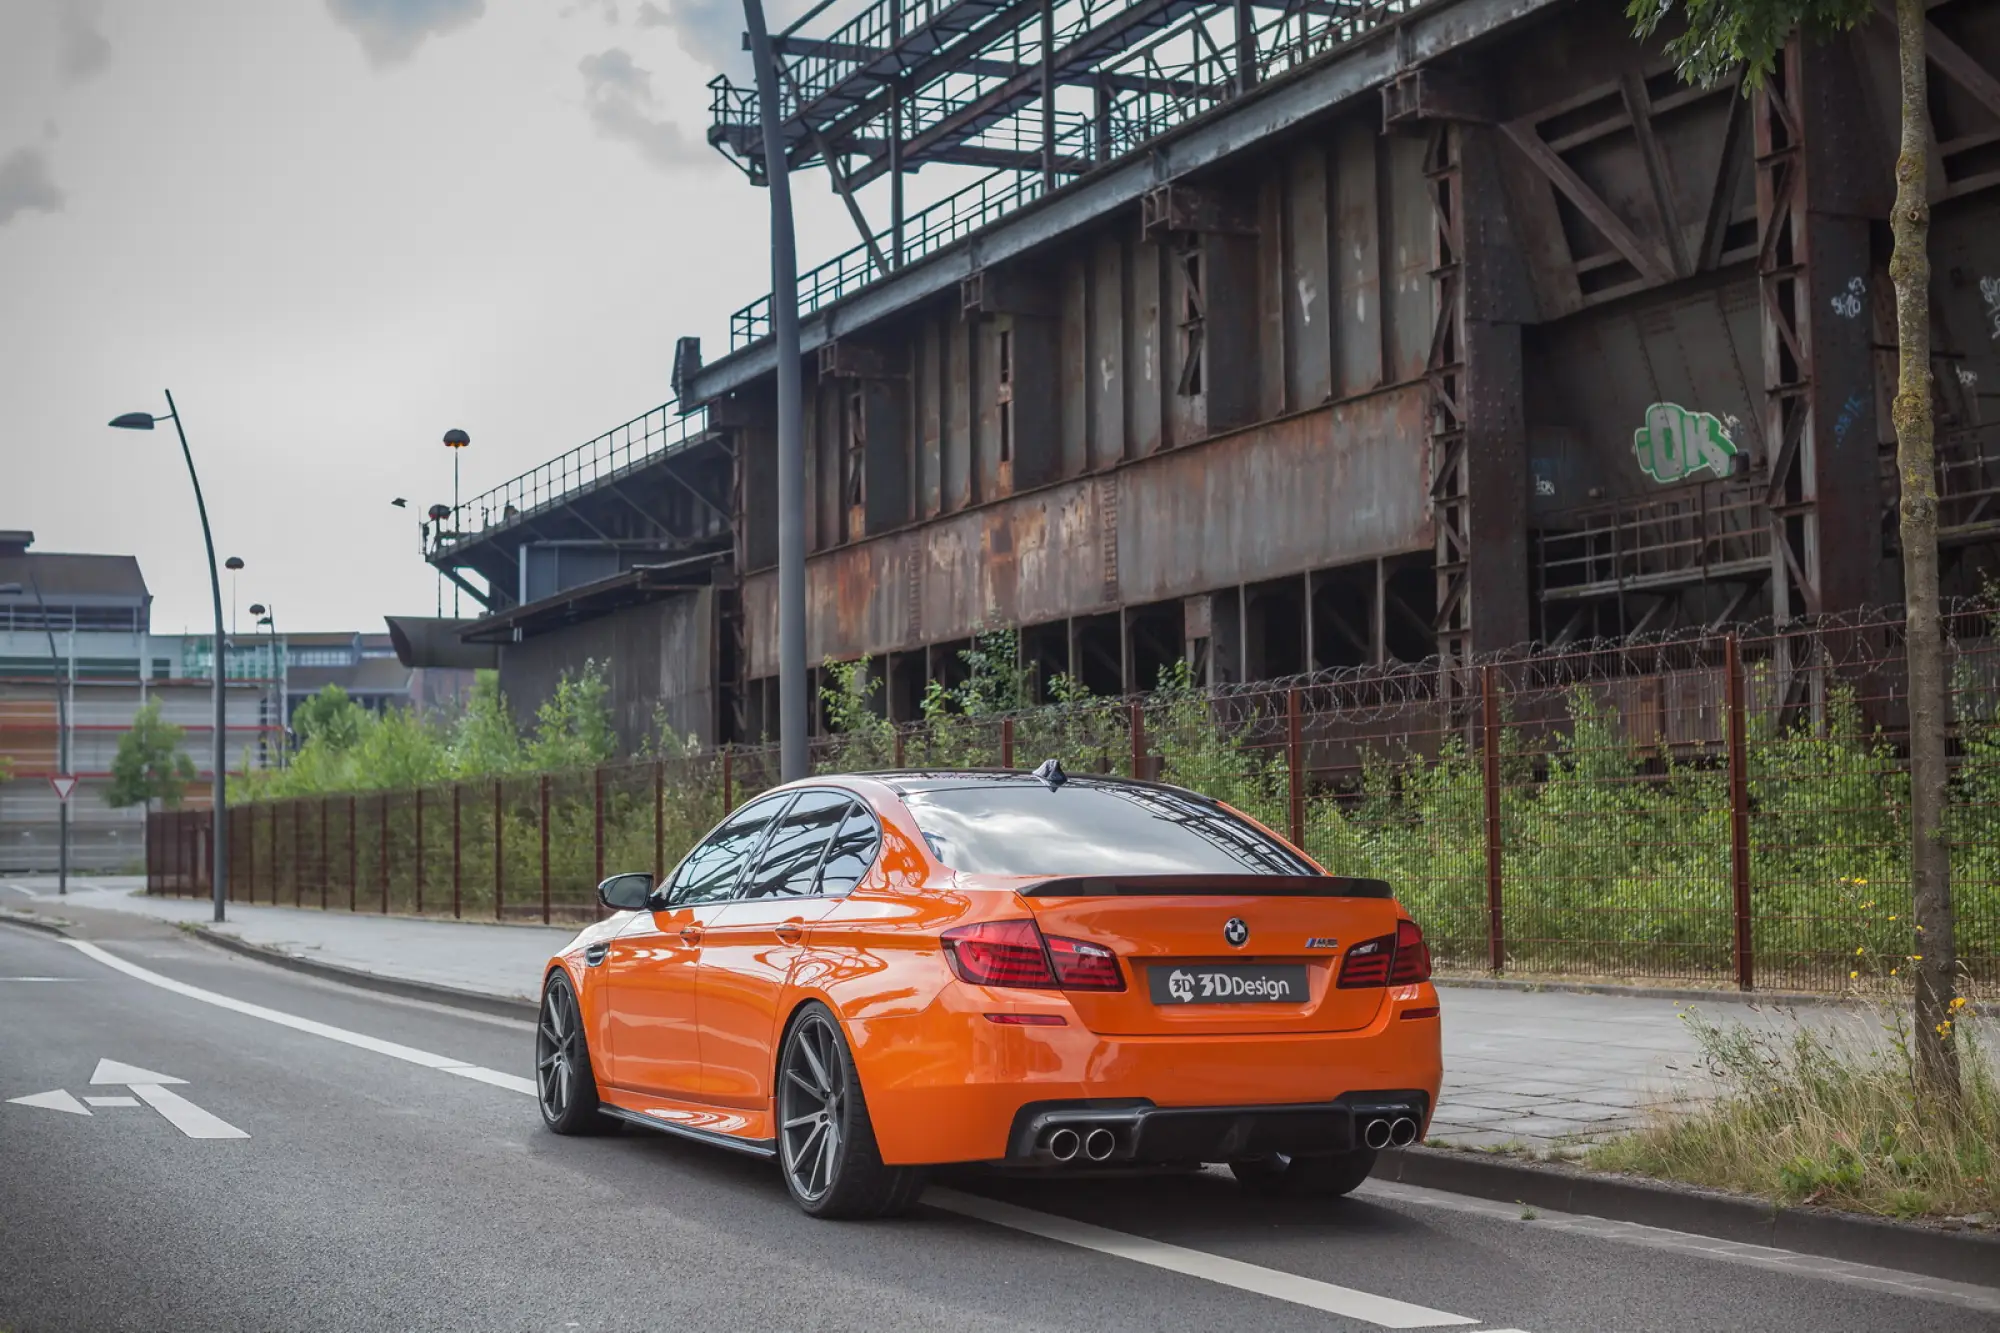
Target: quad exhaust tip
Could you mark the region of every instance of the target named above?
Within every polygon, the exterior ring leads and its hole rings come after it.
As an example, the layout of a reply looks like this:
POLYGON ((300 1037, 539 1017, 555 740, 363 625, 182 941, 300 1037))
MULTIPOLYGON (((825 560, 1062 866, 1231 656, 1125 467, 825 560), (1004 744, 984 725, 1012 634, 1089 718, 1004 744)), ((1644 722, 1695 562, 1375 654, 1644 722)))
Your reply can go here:
POLYGON ((1047 1144, 1048 1151, 1056 1161, 1065 1162, 1073 1160, 1082 1148, 1082 1140, 1075 1130, 1067 1128, 1059 1128, 1050 1135, 1047 1144))
POLYGON ((1374 1119, 1366 1123, 1363 1130, 1363 1139, 1366 1146, 1371 1149, 1381 1149, 1390 1143, 1392 1134, 1390 1122, 1382 1119, 1374 1119))
POLYGON ((1110 1130, 1101 1126, 1091 1130, 1084 1139, 1084 1152, 1092 1162, 1102 1162, 1110 1156, 1116 1147, 1116 1138, 1110 1130))
POLYGON ((1418 1125, 1412 1117, 1398 1117, 1390 1126, 1389 1141, 1394 1147, 1404 1147, 1414 1142, 1418 1132, 1418 1125))

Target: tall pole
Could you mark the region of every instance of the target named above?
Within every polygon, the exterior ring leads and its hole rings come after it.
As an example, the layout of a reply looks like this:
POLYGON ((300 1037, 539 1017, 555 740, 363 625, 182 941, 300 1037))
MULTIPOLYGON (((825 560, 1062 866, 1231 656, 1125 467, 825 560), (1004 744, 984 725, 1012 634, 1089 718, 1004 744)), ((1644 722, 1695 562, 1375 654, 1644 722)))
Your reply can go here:
MULTIPOLYGON (((460 465, 459 452, 455 447, 452 451, 454 473, 452 521, 452 531, 456 534, 462 531, 459 509, 460 503, 460 465)), ((454 583, 454 617, 458 618, 461 613, 460 590, 454 583)), ((443 588, 440 581, 440 593, 443 588)))
MULTIPOLYGON (((69 730, 67 707, 67 681, 62 660, 59 656, 47 606, 31 567, 29 581, 46 634, 56 697, 58 734, 57 765, 59 776, 69 777, 69 730)), ((66 895, 69 858, 69 822, 70 808, 68 796, 59 799, 59 895, 66 895)))
POLYGON ((779 643, 781 780, 795 781, 808 775, 804 509, 804 468, 796 258, 787 155, 781 131, 782 116, 775 59, 760 0, 743 0, 755 71, 771 212, 772 283, 771 308, 776 351, 779 532, 779 643))
POLYGON ((214 622, 214 664, 212 758, 213 780, 211 833, 213 921, 225 921, 225 890, 228 850, 226 831, 226 734, 224 636, 224 617, 218 569, 210 526, 195 464, 170 390, 165 395, 191 480, 202 528, 210 575, 214 622))

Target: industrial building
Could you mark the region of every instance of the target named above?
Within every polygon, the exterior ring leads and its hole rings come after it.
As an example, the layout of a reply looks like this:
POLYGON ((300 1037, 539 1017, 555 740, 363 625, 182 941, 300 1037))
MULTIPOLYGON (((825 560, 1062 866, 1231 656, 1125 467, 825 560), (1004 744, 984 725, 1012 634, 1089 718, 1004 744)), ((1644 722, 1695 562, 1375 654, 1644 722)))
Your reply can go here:
MULTIPOLYGON (((186 808, 207 808, 212 792, 213 636, 152 634, 151 597, 135 557, 32 551, 33 532, 0 531, 0 756, 13 775, 0 783, 0 873, 54 872, 58 863, 59 802, 50 778, 58 775, 66 729, 69 773, 79 780, 70 797, 70 867, 77 874, 126 873, 144 863, 145 811, 137 806, 113 810, 104 800, 118 746, 138 711, 158 700, 163 719, 184 729, 182 746, 199 774, 183 798, 186 808)), ((278 727, 270 692, 273 660, 267 647, 233 644, 227 658, 227 754, 230 769, 261 762, 264 739, 278 727)))
MULTIPOLYGON (((879 0, 820 36, 783 33, 782 140, 854 202, 863 242, 801 277, 807 437, 808 657, 878 661, 890 715, 905 718, 981 629, 1019 627, 1024 657, 1105 693, 1147 687, 1175 659, 1217 682, 1768 617, 1779 622, 1901 599, 1890 403, 1896 362, 1888 221, 1900 109, 1893 26, 1880 16, 1833 41, 1792 43, 1761 90, 1683 85, 1659 41, 1637 41, 1621 0, 1028 3, 1024 0, 879 0), (905 215, 904 178, 931 164, 990 171, 963 191, 905 215), (852 190, 886 177, 892 216, 867 220, 852 190)), ((609 658, 622 732, 639 735, 656 705, 708 741, 766 736, 777 713, 775 351, 764 297, 734 314, 726 354, 676 347, 673 401, 464 506, 427 556, 485 609, 423 637, 494 663, 519 707, 587 657, 609 658)), ((1995 568, 2000 370, 2000 5, 1936 0, 1929 13, 1934 374, 1946 593, 1975 591, 1995 568)), ((710 141, 761 181, 761 110, 752 91, 717 80, 710 141)))

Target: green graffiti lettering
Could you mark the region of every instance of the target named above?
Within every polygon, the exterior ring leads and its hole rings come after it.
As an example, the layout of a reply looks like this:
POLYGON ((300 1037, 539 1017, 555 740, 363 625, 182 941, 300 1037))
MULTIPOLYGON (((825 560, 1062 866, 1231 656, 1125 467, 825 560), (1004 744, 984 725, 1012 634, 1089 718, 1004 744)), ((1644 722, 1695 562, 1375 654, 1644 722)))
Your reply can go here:
POLYGON ((1646 409, 1644 424, 1634 434, 1634 453, 1641 469, 1658 483, 1674 483, 1705 469, 1720 477, 1728 476, 1739 448, 1730 439, 1720 419, 1709 413, 1691 412, 1673 403, 1654 403, 1646 409))

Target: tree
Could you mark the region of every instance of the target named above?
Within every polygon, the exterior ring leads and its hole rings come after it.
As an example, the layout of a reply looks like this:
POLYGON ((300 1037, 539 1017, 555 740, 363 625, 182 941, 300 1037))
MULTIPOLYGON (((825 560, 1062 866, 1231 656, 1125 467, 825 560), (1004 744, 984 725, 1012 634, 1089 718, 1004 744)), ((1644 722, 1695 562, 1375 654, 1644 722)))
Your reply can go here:
POLYGON ((354 702, 339 685, 329 684, 301 703, 294 712, 293 726, 302 747, 316 742, 335 750, 348 750, 360 740, 367 711, 354 702))
MULTIPOLYGON (((1951 1020, 1956 965, 1949 851, 1943 830, 1948 778, 1945 749, 1946 689, 1938 576, 1937 521, 1929 327, 1928 192, 1927 155, 1933 132, 1927 107, 1926 0, 1894 0, 1903 104, 1891 224, 1894 242, 1890 271, 1897 305, 1899 372, 1893 415, 1897 439, 1910 716, 1912 884, 1916 937, 1915 1032, 1920 1077, 1930 1093, 1956 1097, 1959 1073, 1951 1020)), ((1786 43, 1795 36, 1820 40, 1852 28, 1871 12, 1870 0, 1677 0, 1629 0, 1627 12, 1645 39, 1678 7, 1687 29, 1667 44, 1685 81, 1710 85, 1734 69, 1743 69, 1746 93, 1762 85, 1786 43)))
POLYGON ((193 761, 180 749, 184 729, 163 719, 159 700, 153 698, 135 716, 131 727, 121 738, 112 766, 112 781, 104 796, 107 804, 117 809, 142 804, 150 808, 155 799, 168 809, 178 808, 185 788, 197 777, 193 761))

